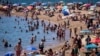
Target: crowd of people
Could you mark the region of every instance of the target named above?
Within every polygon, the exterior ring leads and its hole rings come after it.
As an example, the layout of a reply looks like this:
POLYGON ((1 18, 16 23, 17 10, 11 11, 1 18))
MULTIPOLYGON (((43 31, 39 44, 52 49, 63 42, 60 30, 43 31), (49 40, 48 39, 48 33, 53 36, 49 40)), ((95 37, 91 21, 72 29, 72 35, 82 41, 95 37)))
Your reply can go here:
MULTIPOLYGON (((81 9, 80 9, 80 5, 76 4, 74 7, 73 5, 71 10, 74 10, 73 12, 69 12, 71 13, 75 13, 76 15, 77 16, 72 16, 65 19, 68 19, 67 23, 65 20, 64 23, 65 24, 55 24, 51 26, 51 22, 50 21, 48 25, 47 26, 43 19, 41 22, 41 23, 39 23, 39 20, 38 15, 42 15, 41 14, 44 10, 44 13, 43 14, 47 16, 51 16, 50 17, 57 15, 55 14, 58 13, 57 21, 58 19, 58 21, 61 20, 62 16, 61 15, 61 10, 58 10, 60 11, 56 12, 57 9, 52 10, 54 11, 46 10, 42 9, 44 8, 37 10, 31 10, 23 12, 25 13, 25 18, 29 25, 28 27, 28 31, 27 29, 26 32, 31 31, 37 30, 39 27, 39 25, 41 24, 44 29, 43 28, 44 33, 47 33, 48 35, 48 31, 55 32, 57 31, 56 36, 57 34, 57 38, 55 39, 63 40, 65 40, 65 36, 66 38, 65 33, 66 35, 65 31, 67 27, 67 29, 70 28, 70 35, 70 39, 72 39, 72 44, 69 44, 69 41, 66 41, 64 45, 61 47, 60 51, 53 51, 52 48, 48 49, 49 50, 44 50, 44 45, 46 41, 45 37, 45 35, 43 39, 41 39, 41 43, 39 45, 39 51, 35 54, 45 54, 47 56, 65 56, 66 51, 70 49, 71 49, 71 53, 70 53, 71 55, 69 56, 76 56, 81 55, 80 52, 84 50, 85 49, 87 49, 83 46, 85 45, 82 45, 82 40, 84 37, 84 35, 81 35, 77 32, 79 31, 77 30, 82 30, 84 26, 80 26, 80 29, 78 27, 72 28, 71 29, 70 26, 71 22, 69 21, 77 21, 81 22, 79 23, 84 22, 85 26, 86 24, 86 29, 91 30, 91 31, 93 34, 97 34, 98 38, 99 36, 100 38, 99 33, 99 32, 97 33, 96 30, 97 29, 99 28, 100 20, 100 15, 99 17, 100 13, 100 10, 96 10, 92 11, 95 13, 94 17, 95 15, 95 19, 91 18, 91 15, 85 14, 81 14, 81 12, 76 12, 75 10, 83 10, 81 9), (28 18, 29 12, 31 12, 32 16, 31 15, 32 20, 34 21, 34 19, 37 21, 35 22, 34 22, 34 26, 32 22, 33 21, 28 21, 28 18), (74 37, 72 34, 74 31, 74 37), (34 18, 35 16, 36 18, 34 18)), ((21 39, 22 40, 20 37, 17 45, 16 45, 14 49, 15 49, 16 53, 16 56, 20 56, 23 49, 21 43, 22 43, 21 39)), ((99 48, 95 48, 97 49, 92 49, 90 53, 91 54, 86 54, 86 56, 100 56, 100 53, 99 48)), ((86 41, 86 45, 90 44, 91 43, 91 39, 90 35, 87 35, 86 41)), ((37 36, 35 34, 35 36, 31 38, 30 43, 31 44, 32 44, 37 40, 37 36)), ((8 46, 11 47, 11 44, 8 44, 8 41, 4 40, 2 42, 4 43, 4 47, 7 48, 8 46)), ((27 56, 25 52, 23 55, 23 56, 27 56)), ((5 14, 8 14, 6 15, 10 14, 10 12, 5 14)), ((95 44, 99 45, 98 43, 95 44)), ((55 38, 53 38, 54 41, 55 38)), ((61 4, 56 4, 59 5, 61 4)), ((38 33, 39 35, 39 32, 38 33)))

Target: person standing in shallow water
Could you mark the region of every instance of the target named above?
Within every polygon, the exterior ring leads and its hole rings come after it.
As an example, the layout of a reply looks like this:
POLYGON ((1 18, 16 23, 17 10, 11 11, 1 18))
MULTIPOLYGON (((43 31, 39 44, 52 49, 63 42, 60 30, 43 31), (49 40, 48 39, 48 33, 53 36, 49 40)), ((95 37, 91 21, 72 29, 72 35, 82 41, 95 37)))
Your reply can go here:
POLYGON ((40 53, 43 53, 44 49, 44 41, 42 39, 41 42, 39 44, 40 53))
POLYGON ((4 42, 4 47, 7 48, 8 46, 8 41, 6 39, 4 42))
POLYGON ((14 47, 16 48, 14 48, 16 52, 16 56, 20 56, 23 48, 22 47, 20 42, 18 42, 18 44, 14 47))
POLYGON ((32 37, 31 40, 30 44, 33 44, 34 42, 34 37, 32 37))

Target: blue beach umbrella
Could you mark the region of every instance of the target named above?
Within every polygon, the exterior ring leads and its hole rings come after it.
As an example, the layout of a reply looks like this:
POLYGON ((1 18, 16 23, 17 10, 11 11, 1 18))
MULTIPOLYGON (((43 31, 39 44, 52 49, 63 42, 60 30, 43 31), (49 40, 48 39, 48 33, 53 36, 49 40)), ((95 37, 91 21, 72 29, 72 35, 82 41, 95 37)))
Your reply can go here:
POLYGON ((5 56, 14 56, 14 53, 10 51, 10 52, 5 53, 5 56))
POLYGON ((69 15, 69 11, 68 6, 63 6, 62 11, 63 15, 65 16, 69 15))
POLYGON ((97 48, 98 46, 94 44, 89 44, 85 46, 85 48, 90 49, 97 48))
POLYGON ((37 49, 38 48, 31 46, 29 46, 25 49, 28 51, 36 51, 37 49))
POLYGON ((63 15, 66 16, 70 14, 65 10, 62 10, 63 15))

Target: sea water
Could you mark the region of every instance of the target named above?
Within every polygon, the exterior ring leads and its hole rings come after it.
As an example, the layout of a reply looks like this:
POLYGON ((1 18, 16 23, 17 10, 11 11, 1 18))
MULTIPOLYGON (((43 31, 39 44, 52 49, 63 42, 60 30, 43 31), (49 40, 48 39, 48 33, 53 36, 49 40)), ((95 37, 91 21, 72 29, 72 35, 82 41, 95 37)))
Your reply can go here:
MULTIPOLYGON (((53 32, 49 31, 49 34, 44 33, 43 31, 43 27, 41 26, 41 22, 40 21, 42 20, 39 20, 40 26, 39 24, 39 29, 37 30, 26 32, 27 29, 28 31, 28 25, 27 21, 23 20, 25 21, 21 21, 21 20, 26 18, 22 17, 18 18, 16 16, 8 17, 2 16, 2 19, 0 19, 0 56, 4 56, 5 53, 10 51, 14 51, 14 47, 17 43, 18 42, 18 38, 21 38, 22 40, 22 46, 25 50, 26 48, 26 47, 30 45, 30 40, 32 36, 33 33, 33 36, 37 35, 37 41, 33 43, 35 44, 32 44, 32 46, 36 47, 37 49, 40 42, 42 38, 43 40, 44 35, 46 39, 45 46, 46 48, 53 47, 55 47, 55 43, 56 45, 56 46, 64 41, 53 40, 53 36, 54 38, 58 37, 56 36, 56 32, 53 32), (4 39, 5 39, 9 42, 8 43, 12 45, 12 47, 4 48, 2 41, 4 39), (19 26, 18 24, 17 20, 18 22, 19 20, 19 26), (21 32, 21 29, 22 29, 23 32, 21 32), (36 33, 39 32, 40 32, 40 34, 36 33), (19 27, 21 27, 21 28, 20 30, 19 27), (16 18, 17 21, 15 21, 16 18), (13 27, 17 26, 16 27, 16 28, 13 27), (8 33, 5 33, 6 32, 8 33)), ((70 30, 66 29, 66 40, 69 40, 69 31, 70 30)), ((47 23, 49 22, 45 21, 46 24, 49 24, 47 23)), ((32 21, 35 22, 36 22, 36 20, 32 21)), ((31 19, 28 20, 31 21, 31 19)), ((54 23, 50 24, 53 25, 53 24, 54 23)))

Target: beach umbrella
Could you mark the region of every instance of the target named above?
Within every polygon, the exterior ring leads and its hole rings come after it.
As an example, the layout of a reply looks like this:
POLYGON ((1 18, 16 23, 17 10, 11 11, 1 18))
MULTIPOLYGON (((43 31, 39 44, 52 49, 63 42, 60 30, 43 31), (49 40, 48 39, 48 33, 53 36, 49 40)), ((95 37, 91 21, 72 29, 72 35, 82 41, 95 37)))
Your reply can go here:
POLYGON ((27 5, 27 3, 21 3, 22 7, 23 6, 27 5))
POLYGON ((68 6, 63 6, 62 11, 64 9, 68 9, 68 6))
POLYGON ((44 9, 47 9, 47 6, 43 6, 44 9))
POLYGON ((26 5, 28 3, 21 3, 21 5, 26 5))
POLYGON ((20 5, 16 3, 11 6, 18 6, 20 5))
POLYGON ((43 6, 47 6, 49 4, 45 3, 40 4, 43 6))
POLYGON ((64 1, 59 1, 59 3, 64 3, 64 1))
POLYGON ((94 44, 89 44, 85 46, 85 48, 90 49, 97 48, 98 46, 94 44))
POLYGON ((65 10, 62 10, 63 15, 65 16, 69 15, 69 12, 65 10))
POLYGON ((93 33, 89 30, 87 28, 86 30, 82 30, 81 29, 80 34, 85 34, 85 35, 93 33))
POLYGON ((55 8, 52 6, 50 6, 50 10, 54 10, 55 8))
POLYGON ((84 3, 82 2, 78 2, 78 4, 82 5, 84 3))
POLYGON ((5 55, 3 56, 14 56, 14 53, 10 51, 10 52, 5 53, 5 55))
POLYGON ((69 10, 67 6, 63 6, 62 11, 63 15, 65 16, 69 15, 69 10))
POLYGON ((90 6, 90 9, 91 11, 95 10, 96 6, 94 5, 95 6, 90 6))
POLYGON ((90 41, 93 43, 100 43, 100 38, 98 37, 96 37, 92 40, 90 41))
POLYGON ((39 50, 37 48, 32 46, 29 46, 25 49, 28 51, 34 51, 39 50))
POLYGON ((10 7, 6 6, 3 6, 4 9, 8 9, 10 7))
POLYGON ((95 4, 98 6, 100 6, 100 1, 99 1, 95 4))
POLYGON ((100 4, 100 1, 97 1, 99 2, 95 2, 98 4, 100 4))
POLYGON ((74 5, 74 3, 67 3, 68 6, 74 5))
POLYGON ((89 7, 92 5, 90 4, 85 4, 82 6, 89 7))
POLYGON ((33 6, 27 6, 28 11, 29 10, 32 10, 33 8, 33 6))
POLYGON ((40 9, 42 7, 40 6, 36 6, 36 9, 40 9))

